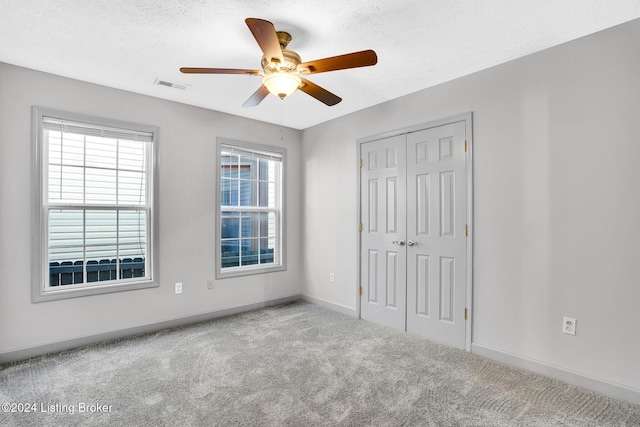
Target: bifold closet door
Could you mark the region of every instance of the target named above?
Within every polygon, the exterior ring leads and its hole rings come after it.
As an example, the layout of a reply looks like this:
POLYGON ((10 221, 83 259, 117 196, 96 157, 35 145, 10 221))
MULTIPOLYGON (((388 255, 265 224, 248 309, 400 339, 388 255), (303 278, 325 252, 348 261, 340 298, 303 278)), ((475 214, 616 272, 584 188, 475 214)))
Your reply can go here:
POLYGON ((467 190, 465 139, 466 124, 462 121, 361 144, 361 260, 361 318, 421 335, 432 340, 465 349, 466 331, 465 321, 467 250, 466 242, 467 190))
POLYGON ((363 144, 361 148, 362 163, 361 182, 361 214, 362 218, 361 265, 362 292, 361 297, 361 318, 379 323, 401 330, 406 330, 406 245, 404 241, 406 234, 406 222, 405 218, 406 200, 405 196, 406 190, 406 139, 403 135, 363 144))
POLYGON ((467 202, 466 187, 465 122, 459 122, 407 134, 407 159, 406 163, 407 177, 407 285, 406 330, 423 336, 438 342, 461 348, 465 347, 466 268, 467 264, 466 232, 467 202))

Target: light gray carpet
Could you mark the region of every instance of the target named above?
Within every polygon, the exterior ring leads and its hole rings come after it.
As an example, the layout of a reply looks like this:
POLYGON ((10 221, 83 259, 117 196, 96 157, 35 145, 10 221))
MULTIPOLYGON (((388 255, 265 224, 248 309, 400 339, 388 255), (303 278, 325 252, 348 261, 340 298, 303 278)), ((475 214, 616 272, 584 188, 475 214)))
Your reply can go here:
POLYGON ((36 403, 36 413, 0 413, 0 425, 7 426, 426 426, 640 426, 640 406, 619 401, 461 351, 434 344, 421 338, 332 312, 311 304, 298 302, 111 343, 107 343, 0 367, 0 402, 36 403), (83 404, 107 405, 108 412, 98 413, 79 412, 83 404))

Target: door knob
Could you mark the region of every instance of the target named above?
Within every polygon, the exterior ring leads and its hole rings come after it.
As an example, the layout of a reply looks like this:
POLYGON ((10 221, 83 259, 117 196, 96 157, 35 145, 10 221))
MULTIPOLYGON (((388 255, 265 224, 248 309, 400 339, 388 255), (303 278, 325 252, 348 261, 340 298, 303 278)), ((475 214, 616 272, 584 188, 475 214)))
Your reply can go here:
POLYGON ((405 241, 403 240, 399 240, 397 241, 392 241, 393 244, 396 244, 400 246, 404 246, 405 245, 405 241))
POLYGON ((417 244, 417 242, 410 240, 407 243, 408 246, 413 246, 417 244))

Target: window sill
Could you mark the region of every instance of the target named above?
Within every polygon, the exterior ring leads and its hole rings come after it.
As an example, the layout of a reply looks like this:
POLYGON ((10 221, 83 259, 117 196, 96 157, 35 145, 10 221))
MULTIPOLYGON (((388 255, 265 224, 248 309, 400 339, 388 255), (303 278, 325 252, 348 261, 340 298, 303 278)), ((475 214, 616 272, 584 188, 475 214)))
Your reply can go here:
POLYGON ((263 267, 265 266, 251 267, 229 267, 222 270, 218 270, 216 274, 216 279, 222 279, 245 276, 270 273, 272 272, 285 271, 287 266, 283 265, 275 265, 277 266, 263 267))
POLYGON ((56 286, 56 289, 50 288, 41 290, 38 294, 34 294, 32 299, 34 303, 48 301, 80 297, 133 290, 159 287, 158 283, 151 280, 143 280, 139 281, 123 282, 111 284, 105 284, 77 287, 64 287, 69 285, 56 286))

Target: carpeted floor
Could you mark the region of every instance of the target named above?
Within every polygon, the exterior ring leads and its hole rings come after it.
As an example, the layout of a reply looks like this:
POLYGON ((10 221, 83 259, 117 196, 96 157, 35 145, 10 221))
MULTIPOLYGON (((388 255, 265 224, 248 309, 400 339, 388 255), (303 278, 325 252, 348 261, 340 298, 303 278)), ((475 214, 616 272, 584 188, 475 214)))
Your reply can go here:
POLYGON ((27 412, 0 412, 0 426, 438 426, 640 426, 640 405, 619 401, 554 380, 514 368, 465 352, 438 345, 412 335, 348 317, 307 303, 297 302, 185 327, 43 357, 0 367, 0 403, 15 403, 11 409, 32 410, 27 412))

